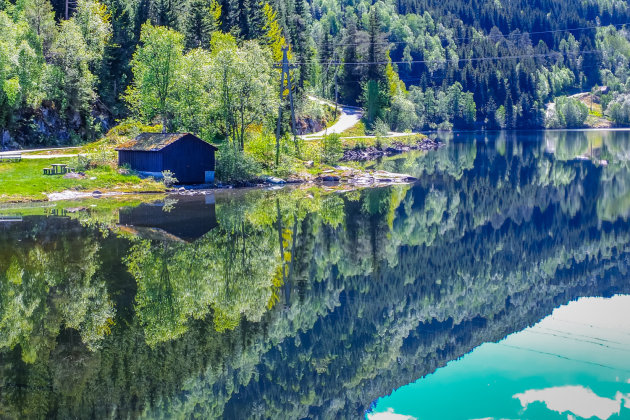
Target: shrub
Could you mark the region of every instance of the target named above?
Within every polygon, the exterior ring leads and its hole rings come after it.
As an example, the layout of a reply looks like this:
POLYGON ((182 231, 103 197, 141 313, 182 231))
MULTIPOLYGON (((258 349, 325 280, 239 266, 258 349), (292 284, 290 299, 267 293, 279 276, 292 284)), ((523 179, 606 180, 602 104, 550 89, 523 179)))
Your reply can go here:
POLYGON ((259 164, 252 156, 229 145, 225 145, 220 149, 217 160, 217 179, 223 182, 234 183, 249 181, 257 177, 262 169, 259 164))
POLYGON ((169 170, 164 170, 166 171, 162 171, 163 181, 166 187, 170 187, 178 182, 178 180, 174 175, 174 173, 169 170))
POLYGON ((390 130, 390 128, 388 124, 383 120, 379 118, 375 121, 374 126, 373 133, 378 137, 384 137, 388 135, 390 130))
POLYGON ((96 166, 90 157, 87 155, 78 154, 76 157, 72 158, 69 166, 75 168, 79 172, 83 172, 96 166))
POLYGON ((583 126, 589 113, 588 107, 583 103, 577 99, 568 97, 557 97, 555 103, 555 108, 548 111, 545 122, 546 127, 551 128, 570 128, 583 126))
POLYGON ((628 95, 620 95, 613 100, 609 105, 608 109, 608 113, 613 121, 619 124, 624 125, 630 125, 630 94, 628 95))
POLYGON ((328 164, 334 164, 338 162, 343 155, 343 147, 340 135, 335 133, 326 136, 321 139, 321 161, 328 164))

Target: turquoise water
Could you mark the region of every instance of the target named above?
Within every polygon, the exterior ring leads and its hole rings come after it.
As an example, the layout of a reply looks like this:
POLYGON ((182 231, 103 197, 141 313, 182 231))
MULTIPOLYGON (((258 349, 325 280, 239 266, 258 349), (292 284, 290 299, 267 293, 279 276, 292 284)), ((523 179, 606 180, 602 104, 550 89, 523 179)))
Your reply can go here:
POLYGON ((459 360, 449 362, 447 366, 424 378, 396 390, 389 396, 379 399, 365 418, 374 420, 387 419, 551 419, 583 418, 614 419, 630 418, 630 295, 608 298, 583 298, 555 310, 553 314, 534 326, 513 334, 498 342, 483 344, 459 360))

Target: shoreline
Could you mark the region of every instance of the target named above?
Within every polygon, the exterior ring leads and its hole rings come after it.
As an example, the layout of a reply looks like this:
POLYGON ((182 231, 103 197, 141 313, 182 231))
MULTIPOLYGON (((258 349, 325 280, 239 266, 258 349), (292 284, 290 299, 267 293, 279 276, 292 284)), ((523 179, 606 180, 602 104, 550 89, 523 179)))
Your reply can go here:
POLYGON ((175 186, 164 191, 147 190, 143 191, 123 191, 112 189, 102 188, 89 191, 70 189, 48 193, 41 192, 47 198, 35 199, 29 197, 15 198, 5 201, 0 201, 1 204, 50 203, 95 198, 109 198, 138 195, 197 195, 207 191, 233 190, 248 188, 260 189, 284 187, 290 185, 299 185, 311 187, 338 187, 354 189, 386 187, 385 186, 415 182, 416 178, 407 174, 378 171, 347 167, 340 164, 351 162, 358 162, 363 163, 377 160, 383 157, 401 154, 415 150, 422 150, 429 151, 439 149, 447 144, 441 141, 422 137, 412 144, 407 144, 401 141, 394 141, 380 148, 373 146, 362 148, 353 147, 344 151, 338 165, 334 166, 330 169, 323 169, 316 175, 305 172, 296 172, 290 175, 286 180, 270 176, 236 184, 208 184, 175 186))

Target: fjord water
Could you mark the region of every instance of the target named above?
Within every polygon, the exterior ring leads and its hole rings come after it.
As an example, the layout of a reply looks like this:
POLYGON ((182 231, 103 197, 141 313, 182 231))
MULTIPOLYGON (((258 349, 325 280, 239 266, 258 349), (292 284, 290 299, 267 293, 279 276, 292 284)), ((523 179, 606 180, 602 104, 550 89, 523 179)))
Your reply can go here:
POLYGON ((530 418, 629 417, 630 364, 627 321, 630 289, 630 133, 619 131, 542 132, 450 135, 447 146, 435 152, 404 154, 376 163, 374 167, 412 174, 420 179, 412 185, 344 192, 304 188, 231 192, 157 200, 97 201, 0 209, 0 418, 217 418, 236 419, 367 418, 530 418), (577 399, 595 404, 569 404, 577 399))

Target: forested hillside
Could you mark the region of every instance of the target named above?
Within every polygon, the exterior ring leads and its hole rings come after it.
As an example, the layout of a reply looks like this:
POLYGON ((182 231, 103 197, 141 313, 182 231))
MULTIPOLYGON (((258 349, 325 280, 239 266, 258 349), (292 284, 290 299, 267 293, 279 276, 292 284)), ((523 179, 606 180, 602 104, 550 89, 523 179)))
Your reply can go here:
MULTIPOLYGON (((322 110, 305 100, 307 92, 364 108, 367 129, 411 130, 465 128, 514 128, 582 126, 589 114, 602 113, 619 125, 630 124, 630 33, 624 24, 630 23, 630 7, 625 0, 381 0, 377 1, 355 0, 100 0, 0 0, 0 141, 5 148, 29 144, 67 144, 96 138, 122 120, 164 125, 170 131, 193 131, 209 141, 228 141, 243 150, 246 142, 272 143, 279 98, 280 72, 275 66, 282 58, 282 47, 287 46, 294 69, 292 77, 300 115, 321 114, 322 110), (596 111, 571 95, 581 92, 594 92, 590 99, 598 104, 596 111)), ((289 131, 288 117, 283 126, 289 131)))

